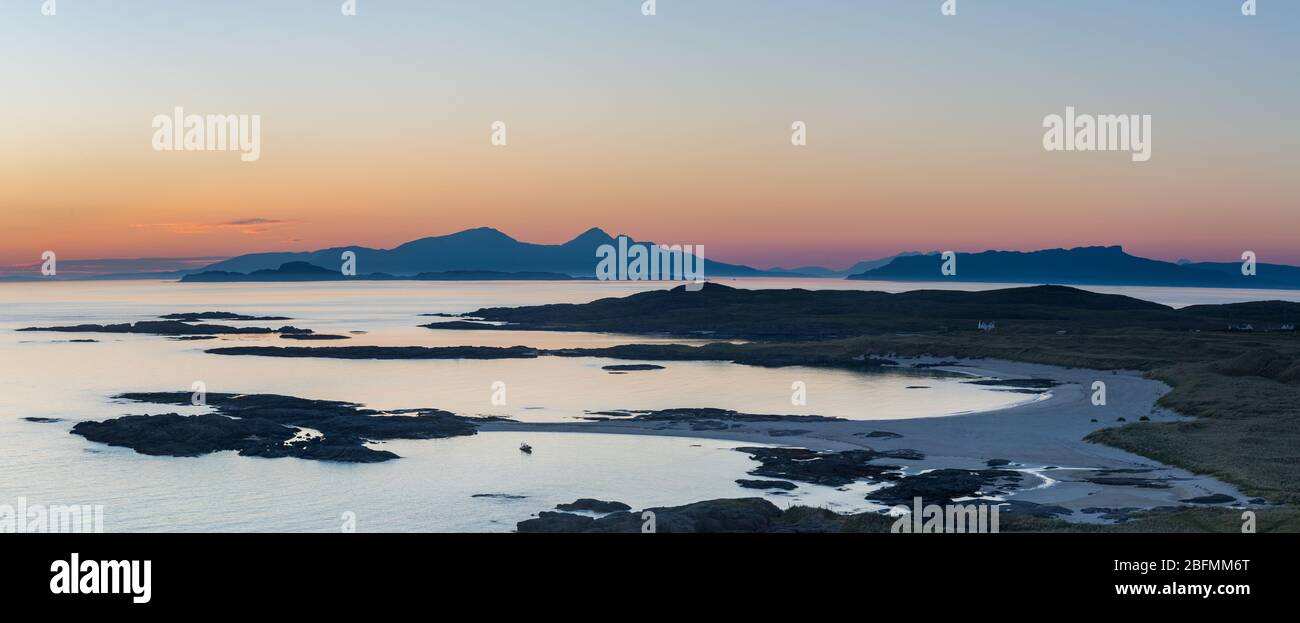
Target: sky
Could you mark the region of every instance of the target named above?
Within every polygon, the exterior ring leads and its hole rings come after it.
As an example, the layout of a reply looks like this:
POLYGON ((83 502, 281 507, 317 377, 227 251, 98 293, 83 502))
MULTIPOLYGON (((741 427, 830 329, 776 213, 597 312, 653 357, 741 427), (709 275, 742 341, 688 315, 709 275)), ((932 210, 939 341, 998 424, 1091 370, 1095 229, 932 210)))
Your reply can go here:
POLYGON ((0 14, 0 265, 37 263, 46 249, 68 259, 210 257, 355 244, 385 248, 420 237, 488 225, 528 242, 561 243, 593 226, 667 244, 703 244, 710 259, 760 266, 837 266, 911 250, 1033 249, 1118 244, 1135 254, 1163 259, 1234 260, 1253 249, 1261 262, 1300 263, 1300 35, 1300 1, 1258 0, 1258 15, 1242 16, 1239 0, 957 0, 957 16, 940 15, 941 0, 657 0, 655 16, 644 16, 641 0, 357 0, 357 16, 341 15, 342 0, 56 0, 56 16, 41 15, 42 0, 3 0, 0 14), (1152 115, 1152 158, 1135 163, 1127 153, 1046 151, 1043 120, 1069 106, 1083 113, 1152 115), (154 150, 152 119, 179 106, 188 113, 260 115, 260 159, 245 163, 235 152, 154 150), (506 123, 507 145, 492 146, 492 123, 506 123), (790 144, 795 121, 807 124, 807 145, 790 144))

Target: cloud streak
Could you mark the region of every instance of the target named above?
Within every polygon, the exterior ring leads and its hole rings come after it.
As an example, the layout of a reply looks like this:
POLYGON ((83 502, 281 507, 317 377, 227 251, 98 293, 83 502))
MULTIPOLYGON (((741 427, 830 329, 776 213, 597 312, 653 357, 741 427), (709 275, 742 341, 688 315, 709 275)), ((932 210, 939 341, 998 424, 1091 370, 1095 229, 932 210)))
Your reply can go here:
POLYGON ((180 222, 137 224, 132 226, 137 228, 156 229, 179 235, 196 235, 232 231, 245 235, 253 236, 262 234, 275 229, 296 223, 296 221, 265 218, 261 217, 252 217, 216 223, 180 222))

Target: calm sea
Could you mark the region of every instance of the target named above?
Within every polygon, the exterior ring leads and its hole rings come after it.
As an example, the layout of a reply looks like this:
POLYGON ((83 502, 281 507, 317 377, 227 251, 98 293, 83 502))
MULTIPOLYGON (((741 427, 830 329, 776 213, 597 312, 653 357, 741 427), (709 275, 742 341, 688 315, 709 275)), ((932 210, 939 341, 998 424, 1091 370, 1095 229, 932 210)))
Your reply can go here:
MULTIPOLYGON (((507 531, 534 513, 580 497, 621 500, 637 508, 763 494, 734 485, 755 464, 732 443, 698 439, 575 433, 488 433, 457 439, 391 442, 383 446, 405 458, 381 464, 344 465, 289 459, 254 459, 225 453, 198 458, 149 457, 89 442, 66 431, 77 421, 140 413, 198 413, 204 409, 116 403, 110 396, 126 391, 188 391, 195 380, 204 382, 209 392, 268 393, 356 402, 378 409, 436 407, 464 415, 501 415, 528 421, 573 421, 592 410, 720 407, 755 413, 816 414, 879 420, 940 415, 1001 408, 1033 397, 990 390, 953 380, 894 373, 868 374, 804 368, 769 369, 714 362, 666 362, 664 370, 610 375, 601 365, 630 362, 599 359, 368 361, 216 356, 202 351, 227 344, 318 346, 266 336, 242 336, 200 341, 177 341, 158 336, 15 332, 25 326, 139 321, 174 312, 215 310, 292 317, 292 321, 241 323, 250 326, 290 324, 322 332, 352 334, 351 340, 328 345, 521 345, 544 348, 687 341, 605 334, 496 331, 437 331, 416 326, 436 320, 420 314, 469 312, 480 307, 587 301, 661 287, 654 284, 580 282, 389 282, 266 284, 186 284, 153 281, 0 283, 0 504, 103 504, 106 530, 337 531, 350 512, 362 531, 507 531), (791 387, 797 380, 807 386, 808 406, 791 406, 791 387), (506 383, 506 405, 492 405, 492 385, 506 383), (537 448, 531 456, 517 452, 521 440, 537 448), (60 418, 57 423, 32 423, 26 417, 60 418)), ((1100 288, 1175 305, 1297 296, 1292 292, 1100 288)), ((843 491, 803 485, 791 495, 766 494, 779 505, 815 503, 846 511, 866 508, 861 487, 843 491)), ((935 284, 764 279, 724 281, 740 287, 848 287, 897 291, 935 284)))

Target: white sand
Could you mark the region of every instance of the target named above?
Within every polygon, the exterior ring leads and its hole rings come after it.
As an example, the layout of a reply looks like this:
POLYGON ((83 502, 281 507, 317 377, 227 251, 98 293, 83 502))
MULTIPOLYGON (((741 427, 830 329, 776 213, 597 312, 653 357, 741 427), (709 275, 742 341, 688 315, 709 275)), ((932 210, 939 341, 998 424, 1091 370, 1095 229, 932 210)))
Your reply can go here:
MULTIPOLYGON (((1083 441, 1085 435, 1100 428, 1122 425, 1118 417, 1134 423, 1144 415, 1156 422, 1187 419, 1155 406, 1156 400, 1170 389, 1162 383, 1144 378, 1137 372, 1074 369, 999 360, 948 360, 962 365, 937 369, 1008 379, 1047 378, 1063 383, 1051 389, 1049 398, 996 411, 938 417, 891 420, 816 422, 793 421, 741 423, 722 431, 694 431, 686 423, 615 421, 560 423, 489 423, 483 430, 590 432, 698 437, 832 450, 867 447, 879 450, 909 448, 926 454, 925 461, 881 461, 907 465, 909 473, 944 467, 983 469, 988 459, 1004 459, 1014 462, 1009 468, 1026 471, 1026 478, 1009 499, 1058 505, 1074 510, 1073 521, 1101 521, 1097 515, 1080 513, 1081 508, 1145 508, 1180 504, 1179 500, 1215 493, 1229 494, 1244 503, 1248 497, 1229 485, 1207 476, 1199 476, 1122 450, 1083 441), (1092 484, 1081 478, 1102 475, 1088 469, 1142 469, 1150 472, 1114 474, 1110 476, 1167 479, 1168 489, 1092 484), (1107 405, 1095 407, 1091 402, 1093 381, 1106 382, 1107 405), (904 436, 894 439, 864 437, 870 431, 886 431, 904 436), (772 429, 809 431, 799 436, 769 434, 772 429)), ((934 363, 938 360, 914 359, 902 363, 934 363)))

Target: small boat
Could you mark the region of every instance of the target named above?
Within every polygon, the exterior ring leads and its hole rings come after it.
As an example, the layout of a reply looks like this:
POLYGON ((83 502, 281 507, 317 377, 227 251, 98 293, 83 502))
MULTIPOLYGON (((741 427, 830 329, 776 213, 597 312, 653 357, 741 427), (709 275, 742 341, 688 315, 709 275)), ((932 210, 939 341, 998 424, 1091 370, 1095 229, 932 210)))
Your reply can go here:
POLYGON ((525 453, 532 454, 532 448, 529 444, 525 443, 521 443, 520 448, 519 446, 520 451, 525 453))

